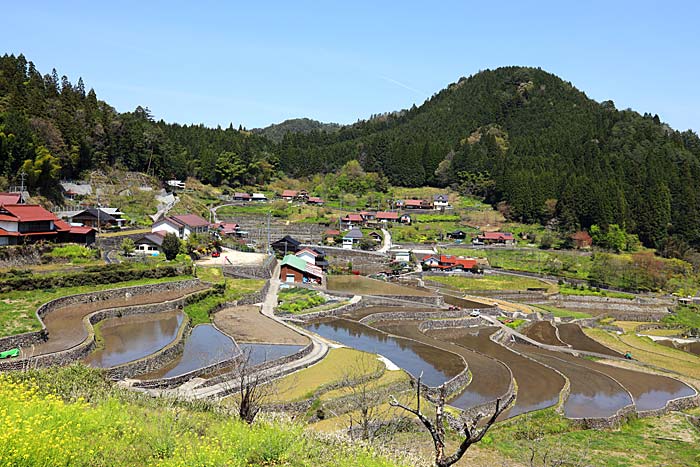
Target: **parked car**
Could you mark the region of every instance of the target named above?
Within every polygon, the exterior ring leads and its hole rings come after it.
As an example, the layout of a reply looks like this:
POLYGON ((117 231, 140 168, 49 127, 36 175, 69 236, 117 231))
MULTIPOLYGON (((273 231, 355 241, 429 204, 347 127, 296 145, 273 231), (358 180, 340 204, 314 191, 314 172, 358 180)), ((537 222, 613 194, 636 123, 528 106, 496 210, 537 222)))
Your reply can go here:
POLYGON ((211 256, 213 257, 211 258, 216 258, 220 257, 220 252, 218 251, 214 251, 215 252, 212 252, 211 256))
POLYGON ((480 311, 475 309, 476 310, 472 310, 470 314, 471 317, 479 317, 480 315, 480 311))

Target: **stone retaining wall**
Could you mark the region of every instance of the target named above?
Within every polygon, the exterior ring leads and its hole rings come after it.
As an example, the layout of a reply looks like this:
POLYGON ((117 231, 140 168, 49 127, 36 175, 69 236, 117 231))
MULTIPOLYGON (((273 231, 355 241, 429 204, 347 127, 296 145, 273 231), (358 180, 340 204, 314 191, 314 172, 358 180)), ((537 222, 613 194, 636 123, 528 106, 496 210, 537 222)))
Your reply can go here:
MULTIPOLYGON (((86 357, 96 347, 94 329, 94 325, 105 319, 129 316, 139 314, 156 313, 178 309, 183 309, 187 301, 200 294, 208 294, 208 290, 194 292, 180 298, 156 304, 147 304, 110 308, 96 311, 83 318, 82 324, 86 329, 88 334, 85 340, 70 349, 39 356, 0 362, 0 371, 16 370, 30 368, 41 368, 49 366, 63 366, 86 357)), ((199 284, 198 280, 193 281, 181 281, 199 284)), ((50 311, 60 307, 53 306, 50 311)), ((82 294, 83 297, 91 294, 82 294)), ((55 299, 59 301, 64 299, 55 299)), ((72 296, 65 299, 77 296, 72 296)))
POLYGON ((418 328, 420 332, 425 332, 431 330, 454 328, 462 328, 476 326, 482 323, 481 318, 471 317, 461 317, 463 318, 451 319, 441 319, 425 321, 419 324, 418 328))
POLYGON ((225 275, 234 277, 249 278, 270 279, 277 263, 277 258, 273 255, 269 255, 261 265, 251 266, 224 266, 223 270, 225 275))
POLYGON ((468 317, 472 310, 445 310, 443 311, 423 312, 405 311, 383 312, 371 314, 360 319, 359 322, 365 324, 369 324, 380 321, 401 320, 442 320, 446 318, 461 318, 468 317))
POLYGON ((41 305, 35 313, 41 324, 42 330, 0 338, 0 349, 6 349, 16 347, 27 347, 38 343, 45 342, 48 336, 43 320, 45 316, 59 308, 74 304, 109 300, 132 295, 142 295, 191 288, 202 284, 199 279, 186 280, 111 289, 67 296, 58 298, 41 305))

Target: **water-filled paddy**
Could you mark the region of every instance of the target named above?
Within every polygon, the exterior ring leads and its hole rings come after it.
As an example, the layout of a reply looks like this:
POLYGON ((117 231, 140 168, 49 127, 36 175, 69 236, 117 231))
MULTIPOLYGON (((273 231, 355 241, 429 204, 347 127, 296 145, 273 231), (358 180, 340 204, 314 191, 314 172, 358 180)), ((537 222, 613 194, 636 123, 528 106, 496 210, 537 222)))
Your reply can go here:
POLYGON ((538 363, 523 357, 512 351, 490 340, 489 336, 497 330, 494 326, 485 328, 457 328, 429 331, 427 334, 438 339, 449 341, 467 348, 479 351, 504 363, 510 368, 517 383, 518 389, 517 398, 513 407, 504 413, 504 417, 512 417, 524 413, 545 408, 557 404, 560 392, 565 384, 564 378, 556 372, 538 363))
POLYGON ((145 357, 163 348, 174 340, 184 319, 184 313, 177 311, 159 313, 135 315, 109 319, 99 323, 99 328, 102 339, 99 350, 93 352, 85 358, 84 362, 91 366, 103 368, 107 368, 119 365, 145 357))
POLYGON ((296 345, 264 344, 251 344, 243 343, 238 345, 241 350, 249 359, 249 364, 256 365, 290 355, 302 349, 304 346, 296 345))
POLYGON ((621 385, 605 374, 590 369, 578 362, 569 361, 561 358, 561 354, 532 346, 519 344, 513 344, 514 348, 540 362, 556 369, 566 376, 570 382, 570 394, 564 404, 564 414, 570 418, 581 418, 608 417, 613 415, 619 410, 628 405, 632 404, 632 400, 629 394, 621 385))
POLYGON ((154 379, 175 377, 194 370, 218 363, 231 358, 239 353, 238 347, 234 341, 210 324, 202 324, 193 328, 185 343, 182 355, 172 362, 156 371, 138 376, 142 379, 154 379))
POLYGON ((536 341, 546 345, 565 346, 565 345, 557 336, 556 328, 548 321, 537 321, 528 326, 524 333, 525 335, 536 341))
POLYGON ((416 377, 423 373, 423 382, 430 386, 438 386, 460 373, 465 368, 462 359, 456 355, 434 347, 407 339, 391 336, 359 323, 344 319, 335 319, 306 325, 307 329, 329 339, 359 350, 382 355, 416 377))

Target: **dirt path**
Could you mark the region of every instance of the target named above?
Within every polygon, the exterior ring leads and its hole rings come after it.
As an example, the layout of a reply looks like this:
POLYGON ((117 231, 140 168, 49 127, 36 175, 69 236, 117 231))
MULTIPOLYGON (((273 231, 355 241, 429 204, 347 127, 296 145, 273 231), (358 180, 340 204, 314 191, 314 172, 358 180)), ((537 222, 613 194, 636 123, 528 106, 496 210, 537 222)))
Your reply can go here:
POLYGON ((186 295, 207 288, 202 285, 197 287, 179 290, 149 294, 131 295, 115 299, 92 302, 70 305, 56 310, 48 314, 44 319, 44 323, 48 331, 49 339, 45 342, 34 346, 33 352, 27 349, 27 353, 35 356, 65 350, 79 344, 87 338, 88 333, 82 322, 84 317, 99 310, 118 307, 152 304, 178 299, 186 295))
POLYGON ((262 314, 259 306, 252 305, 227 308, 218 312, 214 316, 214 322, 218 328, 240 343, 262 343, 308 345, 309 339, 278 322, 262 314))

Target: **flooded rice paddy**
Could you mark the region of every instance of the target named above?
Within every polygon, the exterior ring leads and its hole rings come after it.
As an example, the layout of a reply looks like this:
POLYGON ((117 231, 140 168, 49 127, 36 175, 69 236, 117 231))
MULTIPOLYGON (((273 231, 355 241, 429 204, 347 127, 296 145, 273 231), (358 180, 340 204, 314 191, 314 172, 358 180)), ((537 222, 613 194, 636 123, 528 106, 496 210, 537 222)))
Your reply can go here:
POLYGON ((108 319, 98 324, 102 340, 98 350, 93 352, 85 358, 84 362, 92 367, 107 368, 112 367, 140 359, 156 352, 172 342, 176 337, 184 319, 184 314, 178 311, 149 314, 135 315, 126 317, 108 319))
POLYGON ((671 339, 654 339, 655 343, 663 345, 670 348, 674 348, 689 353, 700 356, 700 341, 692 342, 681 342, 675 341, 671 339))
POLYGON ((427 334, 438 339, 452 342, 466 348, 482 352, 502 362, 509 367, 517 383, 518 391, 517 398, 513 407, 503 414, 506 418, 556 405, 559 399, 559 393, 563 389, 565 382, 564 378, 558 373, 538 363, 524 357, 490 340, 489 336, 498 329, 494 327, 482 327, 480 328, 459 328, 429 331, 427 334))
POLYGON ((241 343, 239 346, 244 355, 248 356, 250 365, 257 365, 269 361, 275 360, 292 354, 300 350, 305 346, 295 345, 265 344, 245 344, 241 343))
POLYGON ((182 375, 191 371, 221 362, 235 356, 239 353, 239 349, 235 342, 229 337, 210 324, 200 324, 193 328, 185 343, 182 354, 171 363, 155 371, 137 376, 141 379, 152 379, 169 378, 182 375))
POLYGON ((400 367, 416 377, 423 373, 423 382, 430 386, 438 386, 460 373, 464 368, 463 360, 456 355, 434 347, 408 339, 391 336, 357 322, 341 318, 311 324, 305 327, 325 338, 359 350, 382 355, 400 367))
POLYGON ((202 286, 193 288, 146 294, 131 295, 113 299, 75 304, 60 308, 48 314, 43 320, 48 332, 48 341, 34 346, 31 355, 41 355, 68 349, 82 343, 87 337, 88 333, 83 323, 84 317, 100 310, 118 307, 151 304, 173 300, 206 287, 202 286))
POLYGON ((549 321, 537 321, 526 328, 523 334, 540 343, 548 345, 559 346, 565 346, 567 345, 558 338, 556 329, 549 321))

